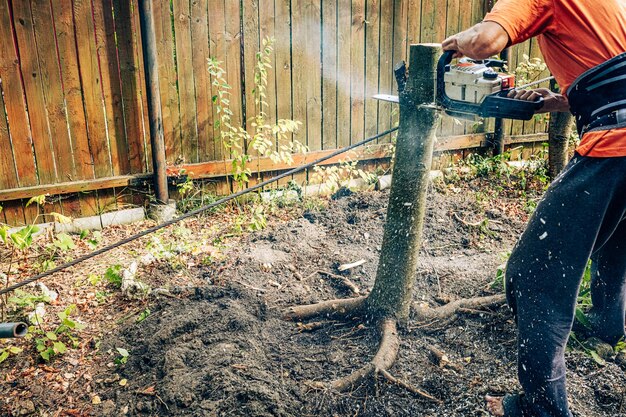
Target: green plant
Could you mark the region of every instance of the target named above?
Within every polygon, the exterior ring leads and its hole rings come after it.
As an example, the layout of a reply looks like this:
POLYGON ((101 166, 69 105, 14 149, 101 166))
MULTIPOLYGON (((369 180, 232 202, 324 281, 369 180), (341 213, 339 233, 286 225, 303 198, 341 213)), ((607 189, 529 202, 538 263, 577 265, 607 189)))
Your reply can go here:
POLYGON ((298 129, 302 122, 286 119, 281 119, 272 124, 268 120, 266 96, 268 77, 268 71, 271 67, 271 57, 274 42, 273 38, 265 38, 262 42, 262 50, 256 54, 256 58, 253 95, 255 104, 255 116, 248 121, 248 131, 243 127, 234 125, 233 113, 230 107, 230 86, 225 79, 225 70, 221 67, 221 63, 214 58, 210 58, 208 62, 208 69, 217 92, 212 98, 219 119, 214 124, 220 131, 221 142, 226 151, 230 153, 231 161, 231 176, 241 189, 252 174, 248 164, 254 159, 250 153, 251 149, 257 152, 257 161, 260 166, 260 157, 265 156, 276 162, 293 163, 292 154, 296 152, 306 152, 308 148, 295 140, 290 138, 298 129))
POLYGON ((0 364, 6 360, 10 355, 16 355, 22 352, 24 350, 21 348, 16 346, 10 345, 0 349, 0 364))
POLYGON ((592 262, 593 261, 589 260, 584 272, 582 281, 577 300, 577 303, 575 313, 575 317, 578 322, 586 328, 591 329, 591 324, 587 316, 587 311, 592 307, 591 292, 591 284, 592 262))
POLYGON ((115 358, 114 362, 119 365, 126 364, 130 355, 129 351, 127 349, 116 347, 116 351, 118 352, 120 356, 115 358))
POLYGON ((25 337, 34 339, 36 349, 45 361, 49 361, 55 356, 61 355, 67 352, 69 346, 73 348, 78 347, 78 340, 75 332, 82 330, 85 326, 70 317, 77 306, 72 304, 63 311, 56 314, 61 322, 54 331, 45 331, 43 327, 41 318, 35 315, 33 321, 37 324, 29 326, 29 334, 25 337))
POLYGON ((104 277, 105 280, 116 288, 120 288, 122 283, 122 266, 118 264, 109 266, 105 272, 104 277))
POLYGON ((140 313, 136 320, 137 323, 140 323, 150 316, 151 312, 150 309, 146 308, 145 310, 140 313))
POLYGON ((346 161, 340 161, 338 165, 324 166, 315 166, 313 170, 314 172, 311 179, 311 183, 322 185, 322 193, 327 192, 333 193, 342 187, 347 186, 351 180, 360 178, 370 185, 376 184, 378 178, 374 173, 370 173, 358 168, 358 161, 344 160, 346 161))

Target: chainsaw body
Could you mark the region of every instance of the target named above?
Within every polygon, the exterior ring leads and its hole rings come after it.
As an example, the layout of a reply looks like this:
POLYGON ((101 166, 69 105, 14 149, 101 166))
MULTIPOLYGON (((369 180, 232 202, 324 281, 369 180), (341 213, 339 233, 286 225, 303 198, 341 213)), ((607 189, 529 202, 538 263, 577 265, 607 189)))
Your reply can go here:
POLYGON ((505 97, 514 86, 515 76, 496 70, 504 68, 504 61, 492 60, 475 61, 467 59, 460 60, 456 65, 450 65, 454 51, 445 51, 439 60, 437 68, 437 104, 444 108, 445 112, 454 117, 473 119, 477 116, 526 120, 530 120, 538 109, 543 106, 543 98, 533 102, 505 97))

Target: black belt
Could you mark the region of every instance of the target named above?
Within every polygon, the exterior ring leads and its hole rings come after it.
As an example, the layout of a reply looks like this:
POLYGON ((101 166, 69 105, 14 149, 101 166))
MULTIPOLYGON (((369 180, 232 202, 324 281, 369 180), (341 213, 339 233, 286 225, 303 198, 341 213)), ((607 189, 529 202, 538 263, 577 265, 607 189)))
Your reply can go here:
POLYGON ((626 127, 626 108, 622 108, 600 117, 596 118, 586 125, 583 126, 579 133, 580 137, 584 134, 593 131, 597 131, 614 129, 624 127, 626 127))
POLYGON ((594 130, 607 130, 626 126, 626 53, 623 53, 587 71, 577 78, 567 91, 570 108, 576 119, 577 130, 580 136, 584 133, 594 130))

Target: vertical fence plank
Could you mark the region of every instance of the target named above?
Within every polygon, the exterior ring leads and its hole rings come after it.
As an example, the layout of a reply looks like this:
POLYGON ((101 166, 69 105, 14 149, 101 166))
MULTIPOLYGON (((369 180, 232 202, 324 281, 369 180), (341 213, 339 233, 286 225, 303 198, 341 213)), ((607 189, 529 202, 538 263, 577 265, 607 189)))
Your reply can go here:
POLYGON ((293 119, 291 94, 292 92, 292 76, 291 53, 291 27, 290 0, 275 0, 275 50, 276 62, 275 69, 276 97, 277 119, 293 119))
POLYGON ((364 104, 365 118, 365 136, 369 137, 378 133, 378 101, 372 98, 378 91, 379 72, 380 64, 379 58, 380 30, 380 0, 366 0, 365 9, 365 22, 364 26, 365 32, 365 89, 364 104))
POLYGON ((248 122, 246 125, 248 132, 253 133, 253 130, 249 122, 258 115, 259 110, 255 102, 255 83, 256 61, 256 54, 259 50, 259 0, 242 0, 243 22, 244 62, 245 94, 245 116, 248 122))
POLYGON ((337 0, 337 13, 338 17, 337 26, 337 113, 337 148, 348 146, 351 142, 351 100, 350 96, 351 92, 351 26, 352 22, 351 11, 351 0, 337 0))
POLYGON ((306 63, 306 55, 309 51, 305 51, 306 42, 305 23, 305 0, 292 0, 291 4, 292 22, 292 32, 291 36, 292 40, 292 103, 293 119, 303 123, 302 128, 294 137, 303 144, 307 144, 307 137, 308 129, 306 117, 307 94, 306 87, 309 72, 306 63))
POLYGON ((23 51, 20 55, 20 61, 22 72, 29 118, 33 139, 40 183, 53 183, 57 181, 57 176, 46 110, 41 81, 41 72, 39 66, 31 13, 28 0, 27 1, 13 2, 14 22, 14 27, 19 51, 23 51))
MULTIPOLYGON (((50 1, 54 22, 54 26, 57 42, 58 54, 67 120, 71 142, 71 150, 73 155, 76 179, 85 179, 94 178, 94 166, 89 142, 87 121, 83 99, 77 51, 73 8, 71 0, 50 1)), ((79 197, 64 198, 57 206, 64 213, 72 213, 73 216, 77 215, 88 216, 94 213, 93 207, 98 206, 95 197, 88 194, 83 194, 79 197), (77 205, 78 210, 68 209, 77 205)))
POLYGON ((214 156, 213 129, 213 122, 210 79, 207 68, 207 61, 210 57, 209 48, 208 15, 208 0, 192 0, 191 5, 191 39, 193 47, 192 60, 194 76, 197 116, 198 144, 198 160, 202 162, 212 160, 214 156))
POLYGON ((82 95, 82 90, 77 59, 76 42, 71 1, 64 0, 62 1, 51 1, 54 18, 59 57, 59 63, 62 77, 61 81, 64 91, 67 121, 71 139, 71 148, 74 159, 76 179, 93 178, 93 167, 87 132, 87 126, 82 95))
MULTIPOLYGON (((210 53, 211 57, 219 61, 223 69, 226 69, 226 48, 224 26, 225 28, 225 5, 223 0, 209 0, 209 11, 208 15, 209 25, 210 53)), ((215 106, 212 106, 213 117, 215 121, 214 128, 215 147, 214 149, 215 159, 229 158, 224 149, 220 134, 221 130, 219 122, 219 115, 217 114, 215 106)), ((216 87, 212 85, 212 96, 216 96, 218 92, 216 87)), ((214 81, 212 77, 210 81, 214 81)))
POLYGON ((197 112, 196 105, 195 88, 194 86, 193 47, 191 35, 191 17, 190 4, 189 0, 174 0, 173 3, 175 35, 176 58, 178 73, 178 83, 180 103, 182 142, 182 153, 185 161, 194 162, 198 162, 198 132, 196 116, 197 112))
POLYGON ((72 149, 67 123, 65 104, 60 76, 59 65, 57 54, 57 46, 55 40, 54 25, 49 2, 31 1, 31 6, 36 44, 37 48, 36 52, 39 59, 39 65, 41 72, 41 84, 52 141, 52 146, 59 182, 71 181, 76 178, 76 172, 71 147, 72 149))
POLYGON ((322 2, 322 107, 322 136, 323 138, 322 149, 333 149, 337 147, 337 66, 338 57, 337 53, 338 31, 337 18, 338 14, 337 5, 337 0, 326 0, 322 2))
POLYGON ((5 111, 5 105, 1 89, 0 92, 0 149, 3 151, 0 151, 0 189, 7 189, 19 187, 19 183, 15 167, 14 158, 14 154, 11 143, 5 111))
POLYGON ((89 135, 89 140, 94 166, 95 177, 104 177, 113 175, 104 111, 102 103, 103 99, 100 85, 101 81, 99 72, 91 5, 89 0, 74 0, 74 18, 80 74, 82 81, 84 104, 89 135))
POLYGON ((1 88, 5 103, 8 123, 11 127, 11 138, 17 173, 18 184, 22 186, 28 186, 37 184, 37 174, 30 130, 26 111, 18 58, 16 54, 16 50, 13 39, 12 26, 7 2, 0 0, 0 74, 1 88))
MULTIPOLYGON (((260 41, 259 51, 262 46, 262 40, 270 38, 276 38, 275 25, 275 4, 274 0, 259 0, 258 20, 259 24, 258 30, 258 34, 260 41)), ((273 122, 277 121, 277 102, 276 79, 277 66, 276 55, 276 48, 274 45, 274 50, 270 55, 270 62, 271 68, 269 69, 268 82, 266 90, 267 96, 266 100, 267 106, 266 110, 268 121, 273 122)), ((250 48, 247 45, 246 49, 250 48)))
MULTIPOLYGON (((394 65, 393 56, 393 26, 394 12, 393 8, 394 0, 381 0, 381 15, 380 38, 379 80, 379 93, 392 94, 394 89, 393 70, 394 65)), ((387 102, 378 102, 379 111, 378 124, 378 132, 388 130, 391 126, 391 118, 392 104, 387 102)), ((379 139, 380 142, 389 142, 389 136, 379 139)))
POLYGON ((306 83, 306 102, 307 146, 312 150, 320 150, 322 146, 322 130, 321 126, 322 116, 321 110, 322 96, 322 88, 321 83, 322 79, 321 66, 321 12, 319 4, 319 0, 309 0, 305 2, 305 25, 306 32, 305 57, 305 66, 302 70, 307 72, 306 83))
POLYGON ((351 122, 350 143, 356 142, 363 139, 365 130, 364 122, 365 66, 365 0, 352 0, 351 48, 351 122))
POLYGON ((114 175, 122 175, 130 173, 130 165, 124 120, 120 76, 112 7, 110 0, 92 0, 93 15, 98 64, 100 72, 102 94, 104 98, 104 104, 112 166, 114 175))
POLYGON ((123 114, 126 136, 126 141, 128 145, 128 156, 130 173, 138 173, 145 172, 146 163, 145 152, 146 146, 143 125, 143 114, 141 92, 141 79, 139 75, 139 69, 136 60, 136 45, 134 39, 135 31, 139 28, 133 27, 133 13, 137 13, 137 5, 134 1, 124 0, 112 0, 112 6, 114 13, 115 32, 117 39, 119 62, 119 69, 121 81, 121 90, 123 109, 123 114))
POLYGON ((132 5, 132 16, 133 44, 135 68, 137 72, 136 76, 138 80, 137 84, 139 88, 141 116, 140 122, 142 127, 143 143, 144 169, 146 173, 152 171, 152 153, 150 139, 148 112, 147 95, 145 90, 146 86, 146 78, 144 73, 143 54, 141 26, 138 9, 138 0, 130 0, 132 5))
POLYGON ((241 20, 240 5, 239 1, 231 0, 225 0, 225 24, 224 31, 225 35, 226 69, 227 81, 232 88, 231 101, 231 109, 233 112, 233 122, 235 126, 242 126, 246 123, 243 118, 243 97, 241 93, 242 77, 241 50, 241 20))
POLYGON ((172 20, 169 2, 157 1, 154 5, 155 36, 157 42, 159 82, 159 86, 161 99, 162 121, 164 129, 164 137, 166 152, 166 159, 169 164, 173 164, 182 156, 181 129, 178 91, 177 86, 177 76, 174 58, 174 46, 172 20))
POLYGON ((421 42, 421 14, 422 0, 404 0, 408 2, 408 6, 407 29, 408 40, 404 56, 406 61, 410 53, 408 53, 411 44, 416 44, 421 42))

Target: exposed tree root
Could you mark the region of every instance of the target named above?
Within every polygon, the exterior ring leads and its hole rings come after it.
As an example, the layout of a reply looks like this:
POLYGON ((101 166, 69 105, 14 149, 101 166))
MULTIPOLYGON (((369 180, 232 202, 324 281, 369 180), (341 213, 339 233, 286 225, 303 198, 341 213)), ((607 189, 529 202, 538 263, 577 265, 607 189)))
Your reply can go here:
MULTIPOLYGON (((330 383, 313 382, 308 385, 316 389, 330 389, 342 392, 347 391, 356 387, 369 377, 381 375, 390 382, 404 388, 412 393, 430 401, 441 403, 439 399, 393 376, 389 370, 396 360, 400 344, 396 319, 387 318, 380 321, 381 342, 378 351, 370 362, 347 376, 330 383)), ((346 317, 364 314, 364 309, 367 296, 355 297, 357 298, 331 300, 309 305, 290 307, 285 313, 285 319, 297 321, 305 320, 320 316, 346 317)), ((415 306, 415 311, 418 321, 436 321, 453 318, 460 312, 500 305, 505 302, 505 295, 491 296, 457 300, 437 308, 415 306)), ((316 329, 321 324, 315 321, 311 327, 316 329)), ((301 329, 305 326, 299 323, 301 329)))
POLYGON ((398 336, 396 321, 392 319, 386 319, 381 321, 381 342, 378 351, 371 362, 347 376, 331 383, 330 386, 333 389, 341 392, 346 391, 358 385, 366 378, 373 374, 388 370, 392 366, 396 359, 399 350, 400 340, 398 336))
POLYGON ((420 323, 430 321, 442 320, 454 318, 459 313, 465 311, 498 306, 506 302, 506 296, 503 294, 497 294, 497 295, 457 300, 436 308, 427 307, 416 304, 413 306, 416 320, 420 323))
POLYGON ((330 300, 314 304, 290 307, 284 314, 284 318, 288 320, 300 321, 310 319, 319 316, 337 316, 342 317, 357 314, 362 310, 364 303, 367 298, 366 296, 356 297, 355 298, 330 300))

